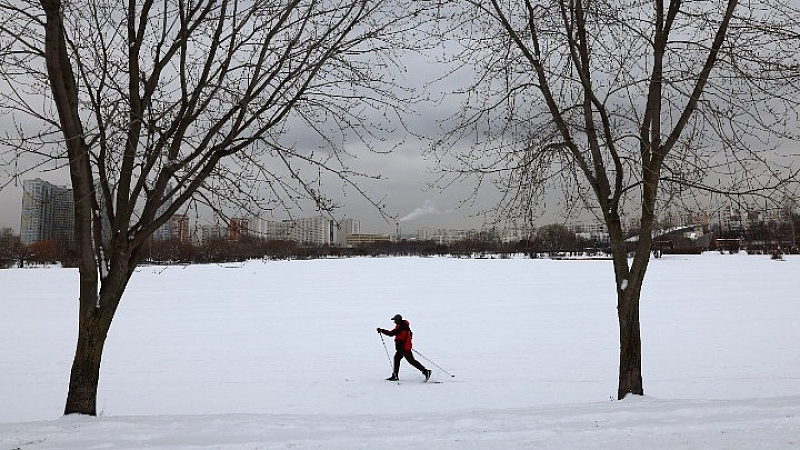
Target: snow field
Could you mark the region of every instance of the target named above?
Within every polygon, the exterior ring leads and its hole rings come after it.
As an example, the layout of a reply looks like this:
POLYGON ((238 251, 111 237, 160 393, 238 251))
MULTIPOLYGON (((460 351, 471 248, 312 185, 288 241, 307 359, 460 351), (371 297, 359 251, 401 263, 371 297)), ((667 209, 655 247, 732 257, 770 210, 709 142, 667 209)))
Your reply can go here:
POLYGON ((651 262, 642 298, 643 369, 646 398, 615 402, 618 337, 611 261, 477 260, 442 258, 402 258, 264 262, 182 267, 141 267, 134 275, 111 330, 104 355, 98 407, 101 418, 61 418, 77 323, 77 272, 69 269, 13 269, 0 272, 0 438, 0 448, 185 448, 366 448, 374 445, 428 443, 430 448, 755 448, 796 448, 800 443, 800 353, 798 349, 800 258, 772 261, 766 256, 704 254, 696 256, 669 256, 651 262), (392 369, 375 327, 389 328, 395 312, 411 320, 416 350, 457 376, 453 379, 422 358, 440 384, 421 384, 421 374, 403 362, 400 384, 383 381, 392 369))

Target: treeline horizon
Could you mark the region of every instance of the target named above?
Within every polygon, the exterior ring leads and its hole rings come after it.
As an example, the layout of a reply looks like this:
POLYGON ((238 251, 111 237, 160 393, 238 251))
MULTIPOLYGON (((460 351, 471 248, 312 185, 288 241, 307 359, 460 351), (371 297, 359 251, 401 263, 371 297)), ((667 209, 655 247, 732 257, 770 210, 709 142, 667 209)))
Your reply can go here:
MULTIPOLYGON (((242 234, 235 241, 224 237, 209 238, 198 244, 173 239, 160 241, 150 240, 139 256, 139 262, 145 264, 177 264, 234 262, 252 259, 266 259, 277 260, 296 259, 300 260, 331 257, 430 256, 479 257, 495 256, 506 257, 522 253, 533 259, 543 255, 562 254, 568 256, 580 253, 601 256, 610 252, 607 244, 580 237, 562 224, 550 224, 538 228, 531 238, 507 242, 488 236, 445 244, 430 240, 403 239, 399 241, 366 243, 352 246, 319 245, 286 240, 271 240, 242 234)), ((679 253, 698 253, 709 250, 731 251, 746 250, 753 253, 786 254, 800 253, 795 237, 800 235, 800 215, 795 220, 788 222, 767 222, 746 230, 704 230, 714 234, 710 246, 674 249, 664 246, 658 248, 658 254, 679 253)), ((0 233, 0 268, 22 267, 26 264, 60 263, 65 267, 76 267, 75 250, 51 240, 36 242, 28 246, 21 245, 20 237, 10 229, 3 229, 0 233)))

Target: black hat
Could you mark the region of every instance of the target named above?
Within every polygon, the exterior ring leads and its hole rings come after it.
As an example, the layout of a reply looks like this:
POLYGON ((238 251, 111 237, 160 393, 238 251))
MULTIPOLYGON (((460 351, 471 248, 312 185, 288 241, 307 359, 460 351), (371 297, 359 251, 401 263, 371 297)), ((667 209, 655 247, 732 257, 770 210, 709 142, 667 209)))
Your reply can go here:
POLYGON ((402 316, 400 314, 396 314, 391 320, 395 321, 396 320, 403 320, 402 316))

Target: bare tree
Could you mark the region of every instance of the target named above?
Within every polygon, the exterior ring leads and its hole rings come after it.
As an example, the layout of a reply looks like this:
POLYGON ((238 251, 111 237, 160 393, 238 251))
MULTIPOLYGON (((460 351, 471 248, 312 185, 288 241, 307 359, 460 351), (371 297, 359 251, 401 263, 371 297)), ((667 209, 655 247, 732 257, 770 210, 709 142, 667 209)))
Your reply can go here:
POLYGON ((436 146, 445 157, 457 157, 451 169, 456 177, 474 177, 497 184, 503 196, 497 212, 500 218, 532 217, 554 187, 563 191, 565 210, 589 211, 608 227, 613 255, 620 338, 618 398, 644 393, 641 368, 640 300, 658 210, 673 201, 702 200, 721 195, 769 195, 770 188, 795 178, 786 159, 786 143, 796 144, 800 72, 798 62, 798 9, 791 1, 756 0, 742 5, 735 0, 704 1, 678 0, 557 0, 504 2, 493 0, 443 4, 444 17, 457 17, 457 21, 443 21, 442 36, 457 37, 464 45, 457 61, 473 61, 479 81, 463 91, 468 96, 456 127, 436 146), (638 215, 639 231, 632 241, 625 240, 623 218, 638 215), (471 139, 468 150, 460 150, 467 138, 471 139))
POLYGON ((322 211, 333 207, 313 181, 327 172, 357 191, 360 174, 348 168, 343 142, 355 136, 366 143, 383 130, 365 120, 371 110, 395 115, 402 107, 392 69, 397 61, 392 41, 406 33, 414 4, 376 0, 240 0, 127 1, 0 0, 0 52, 3 87, 0 108, 15 126, 3 136, 6 153, 35 167, 52 162, 68 165, 74 197, 80 290, 79 334, 64 413, 96 414, 96 400, 102 352, 109 328, 148 238, 175 213, 195 201, 217 208, 223 202, 268 209, 285 206, 304 198, 313 200, 322 211))
POLYGON ((536 241, 541 251, 548 252, 558 252, 578 250, 576 244, 577 239, 576 235, 561 224, 550 224, 538 228, 536 234, 536 241))
POLYGON ((13 230, 9 228, 2 228, 0 231, 0 269, 11 267, 15 263, 21 266, 26 256, 27 249, 25 249, 21 242, 20 236, 15 234, 13 230))

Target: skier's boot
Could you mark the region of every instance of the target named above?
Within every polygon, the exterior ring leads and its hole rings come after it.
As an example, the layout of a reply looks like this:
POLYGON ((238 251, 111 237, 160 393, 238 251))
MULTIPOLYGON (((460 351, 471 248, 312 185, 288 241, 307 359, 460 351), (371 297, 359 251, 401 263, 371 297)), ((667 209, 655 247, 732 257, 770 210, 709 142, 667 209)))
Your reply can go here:
POLYGON ((389 378, 385 379, 388 381, 398 381, 399 379, 397 375, 396 374, 392 374, 389 378))
POLYGON ((426 383, 430 378, 432 373, 432 371, 427 369, 423 372, 424 374, 426 383))

